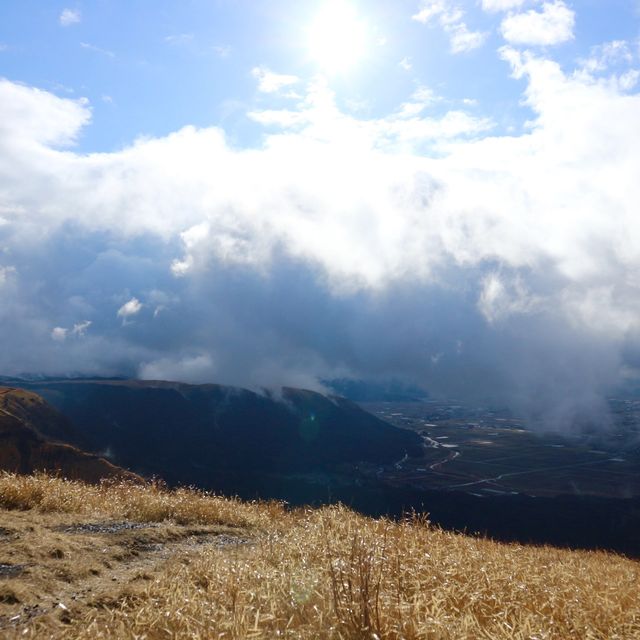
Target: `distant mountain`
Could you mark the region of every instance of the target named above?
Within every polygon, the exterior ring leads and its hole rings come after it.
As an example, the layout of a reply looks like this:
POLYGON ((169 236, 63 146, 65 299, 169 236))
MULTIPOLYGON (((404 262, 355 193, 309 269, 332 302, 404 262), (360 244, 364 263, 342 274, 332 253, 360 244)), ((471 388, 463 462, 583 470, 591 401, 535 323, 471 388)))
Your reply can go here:
POLYGON ((87 453, 66 442, 82 440, 67 419, 36 394, 28 391, 7 387, 0 387, 0 470, 29 474, 38 471, 46 471, 59 474, 67 478, 95 482, 107 478, 118 478, 136 480, 140 478, 116 466, 99 456, 87 453))
POLYGON ((210 488, 229 486, 229 478, 256 476, 256 483, 266 474, 283 474, 335 468, 342 464, 363 461, 382 464, 398 460, 407 455, 419 454, 422 444, 417 434, 394 427, 366 412, 348 400, 299 389, 285 388, 278 395, 216 385, 196 385, 159 381, 100 380, 24 381, 24 386, 38 393, 70 419, 77 430, 72 441, 82 444, 97 452, 108 452, 117 463, 147 475, 156 474, 171 483, 191 483, 210 488))
POLYGON ((428 393, 423 389, 415 385, 405 383, 394 379, 383 381, 375 381, 344 378, 322 380, 323 384, 334 393, 356 402, 417 402, 428 398, 428 393))

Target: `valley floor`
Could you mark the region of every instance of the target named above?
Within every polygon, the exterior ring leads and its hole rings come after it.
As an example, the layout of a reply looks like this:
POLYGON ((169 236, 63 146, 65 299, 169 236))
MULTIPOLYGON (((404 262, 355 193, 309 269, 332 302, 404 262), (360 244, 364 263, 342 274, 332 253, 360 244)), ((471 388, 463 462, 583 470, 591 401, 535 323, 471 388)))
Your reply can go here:
POLYGON ((242 503, 184 490, 169 492, 157 486, 112 485, 90 486, 42 476, 0 475, 0 638, 297 638, 553 639, 560 638, 609 639, 640 639, 640 563, 614 554, 506 544, 442 531, 418 516, 398 522, 366 518, 341 507, 288 510, 278 503, 242 503))

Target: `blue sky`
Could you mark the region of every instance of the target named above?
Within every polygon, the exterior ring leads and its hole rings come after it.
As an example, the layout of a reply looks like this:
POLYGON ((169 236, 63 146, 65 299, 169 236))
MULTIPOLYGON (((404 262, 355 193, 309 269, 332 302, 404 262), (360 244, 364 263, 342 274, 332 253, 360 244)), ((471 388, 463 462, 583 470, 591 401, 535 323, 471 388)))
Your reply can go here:
POLYGON ((603 398, 622 384, 637 384, 640 377, 640 183, 640 4, 630 0, 485 0, 311 1, 55 2, 23 1, 0 4, 0 372, 115 374, 258 386, 296 385, 316 388, 328 377, 406 378, 439 394, 473 399, 494 397, 536 418, 564 428, 603 415, 603 398))
MULTIPOLYGON (((185 2, 120 2, 113 0, 69 4, 28 0, 21 2, 4 2, 0 8, 0 42, 4 45, 0 65, 3 77, 42 88, 64 97, 86 97, 90 102, 94 121, 77 140, 80 151, 113 150, 126 145, 139 135, 163 136, 189 123, 199 127, 219 125, 240 145, 258 145, 261 132, 246 117, 246 110, 266 97, 257 95, 252 69, 259 66, 308 80, 323 70, 311 56, 307 45, 308 31, 322 8, 322 0, 295 2, 280 0, 192 0, 185 2), (61 22, 65 9, 72 18, 61 22)), ((478 100, 475 111, 493 117, 498 127, 520 126, 529 115, 519 106, 521 86, 510 78, 505 64, 495 52, 505 44, 500 27, 506 12, 483 10, 480 1, 464 1, 448 4, 465 12, 460 22, 483 39, 470 49, 451 54, 451 36, 435 14, 426 24, 415 19, 422 7, 416 0, 352 2, 357 14, 367 24, 369 42, 363 59, 346 74, 333 74, 331 85, 337 87, 339 100, 361 106, 363 115, 382 115, 398 107, 417 86, 425 86, 450 101, 478 100)), ((547 48, 565 68, 574 68, 578 59, 588 57, 593 46, 612 40, 634 41, 638 36, 638 6, 629 0, 583 0, 569 5, 576 14, 572 37, 547 48)), ((451 103, 433 106, 435 112, 451 107, 451 103)), ((520 8, 535 9, 537 3, 525 2, 520 8)))

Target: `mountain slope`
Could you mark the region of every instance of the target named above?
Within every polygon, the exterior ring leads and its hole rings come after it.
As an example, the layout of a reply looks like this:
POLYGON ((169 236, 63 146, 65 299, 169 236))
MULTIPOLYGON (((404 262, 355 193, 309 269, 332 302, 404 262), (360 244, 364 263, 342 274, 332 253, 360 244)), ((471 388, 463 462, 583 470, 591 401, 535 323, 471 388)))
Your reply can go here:
POLYGON ((310 391, 286 388, 277 397, 268 393, 262 395, 247 390, 216 385, 195 385, 156 381, 88 380, 35 381, 25 386, 39 393, 70 419, 79 432, 78 436, 94 451, 109 451, 118 463, 146 474, 157 474, 171 483, 192 483, 207 487, 217 487, 221 477, 236 473, 246 474, 285 473, 325 469, 336 465, 361 461, 388 463, 420 451, 421 441, 416 434, 389 425, 342 398, 329 397, 310 391))
POLYGON ((90 482, 97 482, 103 478, 138 479, 138 477, 112 464, 99 456, 86 453, 75 447, 55 440, 73 440, 79 438, 68 420, 36 394, 19 389, 0 387, 0 469, 7 471, 28 474, 38 471, 46 471, 60 474, 71 479, 78 479, 90 482))

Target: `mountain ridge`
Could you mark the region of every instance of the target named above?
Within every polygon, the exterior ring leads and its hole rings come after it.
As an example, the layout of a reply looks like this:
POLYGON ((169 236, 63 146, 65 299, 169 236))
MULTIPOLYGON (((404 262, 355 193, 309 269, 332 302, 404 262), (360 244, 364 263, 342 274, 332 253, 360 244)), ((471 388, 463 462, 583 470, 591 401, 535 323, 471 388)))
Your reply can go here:
POLYGON ((231 473, 286 473, 303 470, 317 470, 358 462, 387 463, 421 452, 422 441, 415 433, 395 427, 366 412, 353 402, 337 396, 325 396, 315 391, 285 387, 278 391, 255 392, 247 389, 214 384, 194 385, 172 381, 58 379, 22 382, 22 386, 39 394, 70 420, 77 432, 71 442, 95 452, 109 451, 117 463, 146 475, 159 475, 171 484, 194 484, 208 488, 219 488, 219 476, 231 473))

